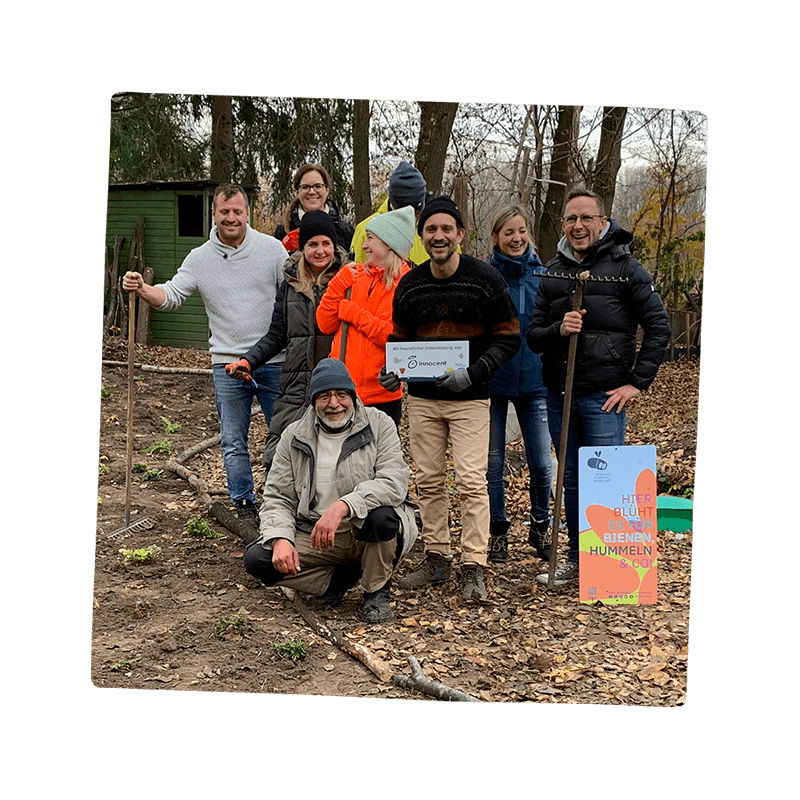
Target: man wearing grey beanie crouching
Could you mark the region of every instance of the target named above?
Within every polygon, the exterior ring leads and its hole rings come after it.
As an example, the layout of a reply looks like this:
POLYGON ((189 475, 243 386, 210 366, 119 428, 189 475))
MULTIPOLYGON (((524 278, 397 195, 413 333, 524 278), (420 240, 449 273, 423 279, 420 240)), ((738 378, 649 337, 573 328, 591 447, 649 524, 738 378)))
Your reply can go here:
POLYGON ((260 511, 261 535, 245 552, 245 570, 268 586, 287 586, 309 595, 307 602, 313 609, 340 606, 349 590, 360 581, 364 590, 361 620, 372 624, 391 618, 391 576, 400 558, 409 551, 418 535, 412 508, 406 502, 409 472, 394 422, 378 409, 365 407, 356 394, 355 386, 343 362, 330 358, 321 360, 312 373, 310 387, 311 405, 300 419, 288 426, 281 436, 264 491, 264 500, 260 511))

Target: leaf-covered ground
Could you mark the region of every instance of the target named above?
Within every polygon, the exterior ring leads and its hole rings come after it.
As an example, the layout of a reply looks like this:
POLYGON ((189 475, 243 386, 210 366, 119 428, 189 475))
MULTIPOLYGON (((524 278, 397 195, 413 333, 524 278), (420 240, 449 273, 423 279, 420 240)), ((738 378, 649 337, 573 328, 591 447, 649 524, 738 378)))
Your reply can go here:
MULTIPOLYGON (((170 455, 143 452, 159 440, 169 440, 174 457, 217 433, 211 375, 136 371, 134 406, 134 464, 146 465, 133 482, 133 520, 147 517, 153 526, 109 539, 108 534, 124 526, 126 397, 126 367, 107 363, 103 369, 104 398, 101 402, 98 507, 91 680, 99 687, 156 688, 430 699, 379 679, 364 666, 313 631, 278 590, 261 587, 242 567, 242 541, 212 518, 208 521, 221 538, 203 539, 184 531, 191 516, 207 517, 190 483, 163 467, 170 455), (125 564, 120 550, 159 546, 157 560, 147 565, 125 564), (287 660, 277 646, 288 640, 307 644, 305 659, 287 660)), ((485 701, 521 701, 669 706, 684 703, 687 671, 692 533, 659 532, 658 604, 643 606, 588 605, 577 602, 577 586, 549 591, 534 580, 546 567, 527 546, 527 473, 520 441, 509 445, 507 481, 508 512, 512 521, 509 562, 487 568, 487 601, 466 603, 459 594, 457 569, 449 584, 414 592, 393 590, 393 619, 381 625, 365 625, 359 621, 360 589, 353 589, 339 608, 320 613, 322 621, 387 662, 395 673, 409 675, 408 656, 415 656, 428 677, 485 701)), ((660 492, 691 496, 694 480, 699 370, 696 359, 664 364, 652 389, 636 398, 629 411, 629 443, 657 445, 660 492)), ((137 363, 206 370, 211 364, 203 352, 154 347, 137 349, 137 363)), ((212 447, 185 462, 223 501, 225 484, 219 447, 212 447)), ((254 417, 251 446, 258 484, 263 483, 258 467, 266 429, 263 418, 254 417)), ((104 360, 125 361, 124 343, 112 340, 105 348, 104 360)), ((458 550, 458 496, 454 489, 451 518, 454 548, 458 550)), ((404 575, 422 554, 419 543, 399 569, 404 575)))

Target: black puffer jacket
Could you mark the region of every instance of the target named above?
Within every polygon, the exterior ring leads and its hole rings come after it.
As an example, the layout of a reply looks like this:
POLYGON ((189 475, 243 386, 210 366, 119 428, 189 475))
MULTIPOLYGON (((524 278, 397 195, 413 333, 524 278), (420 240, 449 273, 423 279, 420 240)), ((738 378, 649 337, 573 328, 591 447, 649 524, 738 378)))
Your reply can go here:
POLYGON ((298 273, 302 251, 295 251, 286 262, 284 269, 285 279, 278 290, 269 331, 243 356, 255 370, 286 347, 286 354, 280 381, 280 394, 275 403, 264 454, 264 462, 268 470, 280 435, 288 424, 301 417, 309 402, 308 389, 311 372, 320 360, 329 356, 333 337, 322 333, 317 326, 316 309, 329 281, 347 261, 347 253, 341 248, 337 248, 333 260, 311 290, 303 291, 298 273))
MULTIPOLYGON (((611 219, 607 233, 591 247, 581 263, 575 260, 564 238, 559 244, 558 254, 546 264, 548 272, 575 275, 588 269, 593 277, 628 278, 625 282, 585 283, 581 308, 586 309, 581 332, 578 336, 573 392, 575 396, 611 390, 630 383, 640 390, 646 389, 654 380, 670 337, 670 328, 666 311, 647 271, 629 252, 628 246, 634 237, 611 219), (637 324, 642 326, 644 334, 640 350, 636 350, 637 324)), ((527 341, 531 350, 542 354, 543 382, 551 392, 564 393, 569 337, 561 337, 559 328, 564 316, 571 308, 575 283, 569 280, 549 278, 545 275, 542 280, 527 331, 527 341)))

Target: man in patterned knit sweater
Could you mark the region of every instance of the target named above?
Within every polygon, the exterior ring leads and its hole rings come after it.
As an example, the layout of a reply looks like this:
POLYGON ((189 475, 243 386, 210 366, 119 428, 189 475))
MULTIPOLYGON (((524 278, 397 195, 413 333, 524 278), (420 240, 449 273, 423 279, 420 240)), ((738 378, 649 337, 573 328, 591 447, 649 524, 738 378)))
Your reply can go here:
MULTIPOLYGON (((398 284, 393 303, 393 330, 389 341, 469 341, 469 367, 444 373, 434 381, 421 381, 408 384, 408 412, 411 454, 414 462, 425 557, 419 568, 399 583, 409 589, 450 579, 453 558, 448 523, 449 496, 446 485, 446 448, 450 440, 457 487, 461 500, 461 590, 465 599, 486 597, 483 569, 487 562, 490 515, 486 479, 489 433, 489 383, 491 376, 515 354, 521 343, 518 316, 501 275, 488 265, 458 251, 466 231, 458 208, 450 198, 443 195, 429 202, 421 212, 417 230, 430 260, 412 269, 398 284)), ((400 386, 397 374, 382 372, 380 379, 385 386, 400 386)))

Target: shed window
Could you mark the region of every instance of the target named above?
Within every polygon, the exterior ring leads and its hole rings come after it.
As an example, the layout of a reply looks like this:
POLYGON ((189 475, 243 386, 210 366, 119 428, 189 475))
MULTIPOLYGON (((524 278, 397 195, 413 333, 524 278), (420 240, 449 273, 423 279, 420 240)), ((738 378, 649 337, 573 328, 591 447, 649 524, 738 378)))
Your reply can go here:
POLYGON ((203 237, 203 194, 187 195, 178 195, 178 237, 203 237))

